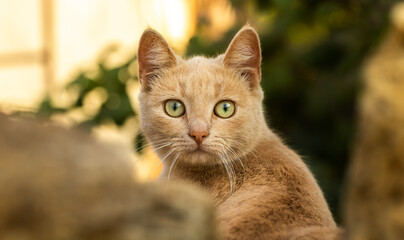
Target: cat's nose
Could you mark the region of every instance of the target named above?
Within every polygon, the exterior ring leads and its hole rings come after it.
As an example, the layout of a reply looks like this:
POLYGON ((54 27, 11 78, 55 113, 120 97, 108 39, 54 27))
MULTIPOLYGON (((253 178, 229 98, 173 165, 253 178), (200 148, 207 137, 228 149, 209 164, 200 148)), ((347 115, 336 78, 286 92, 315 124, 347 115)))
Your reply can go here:
POLYGON ((191 122, 189 130, 189 136, 194 139, 197 144, 201 144, 204 140, 209 134, 208 123, 200 119, 198 119, 191 122))
POLYGON ((194 137, 195 142, 199 144, 201 144, 205 138, 209 135, 208 131, 192 131, 192 129, 189 133, 189 134, 193 139, 194 137))

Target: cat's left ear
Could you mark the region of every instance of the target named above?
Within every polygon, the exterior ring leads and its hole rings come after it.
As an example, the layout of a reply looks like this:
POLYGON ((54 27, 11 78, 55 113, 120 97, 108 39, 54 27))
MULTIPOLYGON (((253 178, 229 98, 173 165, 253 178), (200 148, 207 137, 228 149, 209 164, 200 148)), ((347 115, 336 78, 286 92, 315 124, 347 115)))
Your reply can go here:
POLYGON ((231 42, 224 56, 223 61, 224 66, 228 67, 233 68, 239 71, 242 76, 247 80, 252 88, 259 86, 261 78, 261 51, 259 39, 258 35, 254 29, 249 26, 245 26, 238 32, 231 42))
POLYGON ((152 29, 145 30, 140 39, 138 51, 139 77, 141 85, 145 89, 149 88, 152 81, 160 74, 162 69, 173 67, 177 64, 177 60, 174 53, 168 44, 162 36, 156 31, 152 29))

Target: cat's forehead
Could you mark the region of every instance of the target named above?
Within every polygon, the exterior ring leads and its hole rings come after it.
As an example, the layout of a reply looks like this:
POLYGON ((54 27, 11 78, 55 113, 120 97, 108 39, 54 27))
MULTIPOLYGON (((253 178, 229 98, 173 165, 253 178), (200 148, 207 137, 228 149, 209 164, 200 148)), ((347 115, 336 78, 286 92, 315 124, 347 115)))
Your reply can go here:
POLYGON ((178 65, 173 70, 174 73, 178 73, 182 74, 191 81, 195 82, 199 82, 199 81, 208 83, 208 82, 212 83, 214 82, 221 81, 220 79, 226 74, 226 70, 223 66, 220 60, 216 58, 207 58, 198 56, 188 59, 179 61, 178 65))
POLYGON ((175 71, 176 72, 180 73, 181 77, 178 79, 179 83, 186 89, 190 88, 194 88, 194 86, 205 87, 209 87, 214 86, 219 87, 218 84, 225 84, 226 71, 219 61, 215 59, 211 59, 202 57, 194 57, 187 60, 183 60, 175 71))
POLYGON ((176 66, 166 71, 163 77, 161 78, 157 88, 155 91, 166 94, 178 94, 184 98, 193 98, 197 96, 204 98, 223 98, 231 96, 236 98, 241 95, 240 93, 248 91, 248 85, 245 81, 241 79, 239 74, 235 71, 224 67, 221 61, 221 56, 214 58, 207 58, 198 56, 185 60, 180 60, 176 66))

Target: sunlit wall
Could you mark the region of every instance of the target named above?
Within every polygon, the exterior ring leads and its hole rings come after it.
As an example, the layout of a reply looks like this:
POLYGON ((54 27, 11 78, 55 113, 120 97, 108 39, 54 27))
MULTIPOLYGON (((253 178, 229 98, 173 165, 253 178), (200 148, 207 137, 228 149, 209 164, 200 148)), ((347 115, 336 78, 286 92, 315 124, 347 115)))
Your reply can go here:
POLYGON ((136 44, 142 32, 148 25, 161 32, 178 52, 183 51, 189 38, 192 34, 195 26, 194 1, 176 0, 121 0, 117 1, 105 0, 66 0, 0 0, 0 108, 4 111, 12 109, 25 109, 29 110, 35 108, 46 91, 54 91, 64 85, 78 69, 91 67, 100 52, 108 46, 114 44, 122 48, 121 59, 126 60, 125 55, 129 56, 136 52, 136 44))

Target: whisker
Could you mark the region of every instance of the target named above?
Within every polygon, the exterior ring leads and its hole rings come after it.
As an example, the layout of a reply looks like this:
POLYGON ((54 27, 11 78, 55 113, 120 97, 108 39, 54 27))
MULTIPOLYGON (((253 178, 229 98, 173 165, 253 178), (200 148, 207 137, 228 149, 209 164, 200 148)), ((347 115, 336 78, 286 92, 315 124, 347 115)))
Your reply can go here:
POLYGON ((236 180, 237 176, 235 172, 234 164, 234 160, 233 162, 228 152, 224 151, 225 155, 225 156, 228 161, 227 161, 230 167, 232 175, 234 176, 233 179, 233 180, 236 185, 237 181, 236 180))
POLYGON ((153 169, 150 173, 148 177, 149 179, 150 177, 150 175, 154 173, 154 172, 168 157, 172 153, 177 149, 175 148, 172 149, 167 152, 169 153, 167 153, 163 156, 162 160, 159 161, 159 162, 153 169))
MULTIPOLYGON (((237 141, 233 139, 228 138, 224 138, 224 139, 226 142, 230 142, 234 145, 236 146, 233 146, 241 152, 245 152, 242 149, 242 147, 246 148, 246 146, 238 141, 237 141)), ((254 151, 256 150, 254 150, 247 153, 248 154, 252 154, 256 159, 257 157, 257 156, 254 151)), ((239 137, 239 138, 236 137, 236 139, 241 139, 243 139, 239 137)))
POLYGON ((219 157, 224 166, 227 173, 229 179, 230 191, 230 195, 232 195, 233 191, 233 175, 232 177, 231 172, 229 166, 225 160, 223 159, 223 155, 219 152, 217 152, 217 154, 219 157))
POLYGON ((136 167, 136 163, 137 164, 145 157, 149 154, 153 152, 155 152, 155 151, 168 146, 172 144, 173 143, 168 143, 161 145, 158 147, 144 154, 138 159, 137 159, 134 164, 136 167))
MULTIPOLYGON (((146 144, 145 144, 142 146, 136 149, 137 150, 145 146, 159 143, 163 142, 167 142, 171 140, 172 139, 168 139, 168 138, 166 139, 161 139, 154 141, 150 141, 146 140, 146 144)), ((138 141, 134 144, 137 144, 141 142, 142 141, 138 141)))
POLYGON ((242 167, 244 171, 245 169, 245 168, 240 155, 236 153, 232 147, 228 144, 225 141, 224 145, 235 157, 236 161, 237 159, 238 161, 242 167))
MULTIPOLYGON (((157 143, 158 142, 170 140, 169 138, 165 138, 163 139, 159 139, 155 141, 149 141, 146 139, 145 138, 144 141, 145 141, 149 143, 157 143)), ((133 144, 138 144, 143 141, 143 140, 137 140, 139 141, 137 141, 133 144)))
POLYGON ((172 163, 171 164, 168 175, 167 179, 170 180, 170 178, 171 172, 173 168, 181 153, 177 153, 172 163))
POLYGON ((235 152, 229 144, 225 143, 224 145, 228 150, 228 151, 234 155, 236 161, 237 160, 239 162, 243 170, 243 182, 245 182, 245 173, 246 171, 243 163, 242 160, 241 156, 235 152))
POLYGON ((143 149, 154 145, 158 147, 158 145, 164 144, 166 142, 168 142, 168 140, 164 140, 164 142, 163 141, 153 142, 148 143, 143 145, 143 146, 136 148, 135 151, 138 152, 138 151, 143 149))

